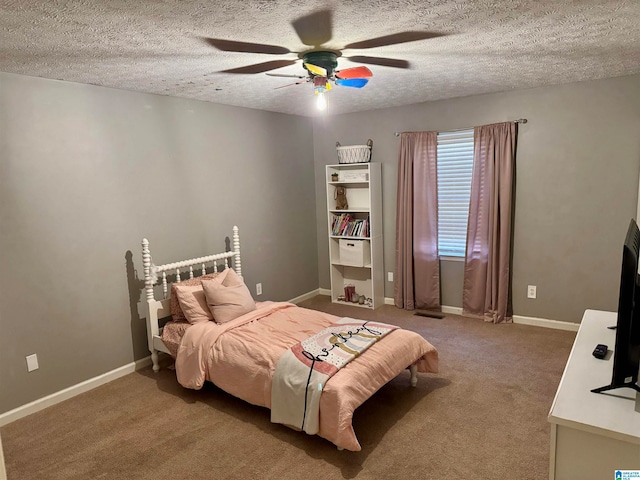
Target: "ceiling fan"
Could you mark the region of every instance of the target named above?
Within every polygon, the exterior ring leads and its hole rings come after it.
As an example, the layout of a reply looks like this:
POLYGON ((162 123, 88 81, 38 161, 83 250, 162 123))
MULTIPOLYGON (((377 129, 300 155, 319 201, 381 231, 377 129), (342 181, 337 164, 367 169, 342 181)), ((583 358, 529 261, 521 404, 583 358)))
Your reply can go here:
MULTIPOLYGON (((244 42, 213 38, 205 38, 205 42, 222 51, 266 54, 273 55, 297 54, 298 59, 276 60, 225 70, 224 73, 243 74, 265 73, 272 76, 298 78, 297 82, 281 86, 277 88, 312 82, 314 91, 318 96, 318 108, 323 109, 327 106, 324 93, 332 88, 330 81, 341 87, 363 88, 373 75, 369 68, 362 66, 337 70, 338 58, 342 56, 342 50, 353 49, 367 49, 434 38, 445 35, 441 33, 424 31, 407 31, 348 44, 339 50, 322 46, 332 39, 332 11, 327 9, 315 12, 292 21, 292 26, 303 44, 309 48, 296 52, 282 46, 244 42), (279 68, 295 64, 300 59, 306 71, 305 75, 266 73, 279 68)), ((407 60, 369 56, 344 56, 352 62, 406 69, 411 67, 407 60)))

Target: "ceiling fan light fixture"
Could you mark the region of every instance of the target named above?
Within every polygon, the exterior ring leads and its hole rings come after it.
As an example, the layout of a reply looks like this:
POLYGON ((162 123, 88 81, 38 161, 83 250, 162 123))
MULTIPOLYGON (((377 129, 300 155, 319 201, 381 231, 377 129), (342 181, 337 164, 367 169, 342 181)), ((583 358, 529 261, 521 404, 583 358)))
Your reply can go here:
POLYGON ((324 91, 319 91, 321 92, 316 92, 317 96, 316 101, 316 106, 318 110, 322 111, 326 110, 327 104, 327 102, 324 91))
POLYGON ((314 94, 316 94, 316 106, 320 111, 324 111, 327 106, 327 101, 325 95, 326 92, 331 89, 331 85, 328 81, 327 77, 321 76, 317 76, 313 78, 314 94))

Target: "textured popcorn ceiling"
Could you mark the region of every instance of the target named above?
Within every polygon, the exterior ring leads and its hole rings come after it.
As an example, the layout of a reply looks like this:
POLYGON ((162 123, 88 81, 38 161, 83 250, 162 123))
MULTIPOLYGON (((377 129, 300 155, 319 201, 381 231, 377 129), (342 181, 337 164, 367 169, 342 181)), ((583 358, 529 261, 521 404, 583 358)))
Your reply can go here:
MULTIPOLYGON (((219 71, 276 60, 297 60, 296 53, 276 55, 219 51, 203 39, 207 37, 280 46, 297 53, 306 49, 290 22, 318 10, 331 9, 333 37, 322 46, 338 50, 351 43, 406 31, 429 31, 447 35, 429 39, 362 50, 344 50, 338 69, 359 65, 344 57, 361 55, 408 60, 412 68, 402 69, 368 64, 375 76, 363 90, 336 86, 328 95, 330 115, 463 96, 640 73, 640 0, 343 0, 339 2, 246 0, 242 1, 218 0, 69 0, 0 0, 0 71, 206 101, 300 115, 317 115, 310 83, 275 89, 296 79, 272 77, 263 74, 232 74, 219 71)), ((295 74, 305 74, 300 61, 273 72, 295 74)))

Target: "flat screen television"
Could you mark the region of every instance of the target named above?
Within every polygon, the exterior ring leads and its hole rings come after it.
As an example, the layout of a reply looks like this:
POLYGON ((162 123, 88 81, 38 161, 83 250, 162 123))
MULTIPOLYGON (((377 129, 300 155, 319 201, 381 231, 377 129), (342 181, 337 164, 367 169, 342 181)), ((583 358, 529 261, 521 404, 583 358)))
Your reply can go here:
POLYGON ((621 275, 616 328, 616 337, 613 355, 613 372, 611 384, 592 390, 592 392, 599 393, 618 388, 627 387, 640 392, 640 386, 638 386, 638 376, 640 365, 640 279, 638 275, 640 242, 640 231, 634 219, 631 220, 624 243, 623 249, 621 275))

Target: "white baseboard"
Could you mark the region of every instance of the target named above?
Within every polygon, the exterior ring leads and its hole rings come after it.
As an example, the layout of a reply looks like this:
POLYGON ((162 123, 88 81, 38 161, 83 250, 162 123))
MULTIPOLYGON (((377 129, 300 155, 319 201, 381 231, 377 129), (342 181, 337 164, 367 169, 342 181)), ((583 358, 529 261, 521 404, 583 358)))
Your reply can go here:
POLYGON ((442 313, 457 315, 463 316, 462 315, 462 309, 461 307, 443 306, 441 307, 442 313))
POLYGON ((135 371, 151 365, 151 357, 149 356, 92 378, 67 388, 4 413, 0 414, 0 427, 31 414, 39 411, 102 385, 110 382, 135 371))
POLYGON ((556 329, 570 331, 578 331, 580 324, 578 323, 569 322, 554 320, 545 319, 533 317, 514 315, 513 318, 513 322, 518 324, 522 324, 556 329))
POLYGON ((287 301, 291 303, 297 304, 308 299, 312 298, 317 295, 322 294, 320 291, 322 289, 316 289, 314 290, 309 292, 289 300, 287 301))
MULTIPOLYGON (((579 327, 578 323, 567 322, 540 318, 523 316, 517 315, 513 315, 513 323, 556 329, 570 331, 578 331, 579 327)), ((442 313, 462 316, 463 315, 461 307, 443 306, 441 308, 442 313)), ((385 298, 385 304, 394 305, 394 300, 390 298, 385 298)))

